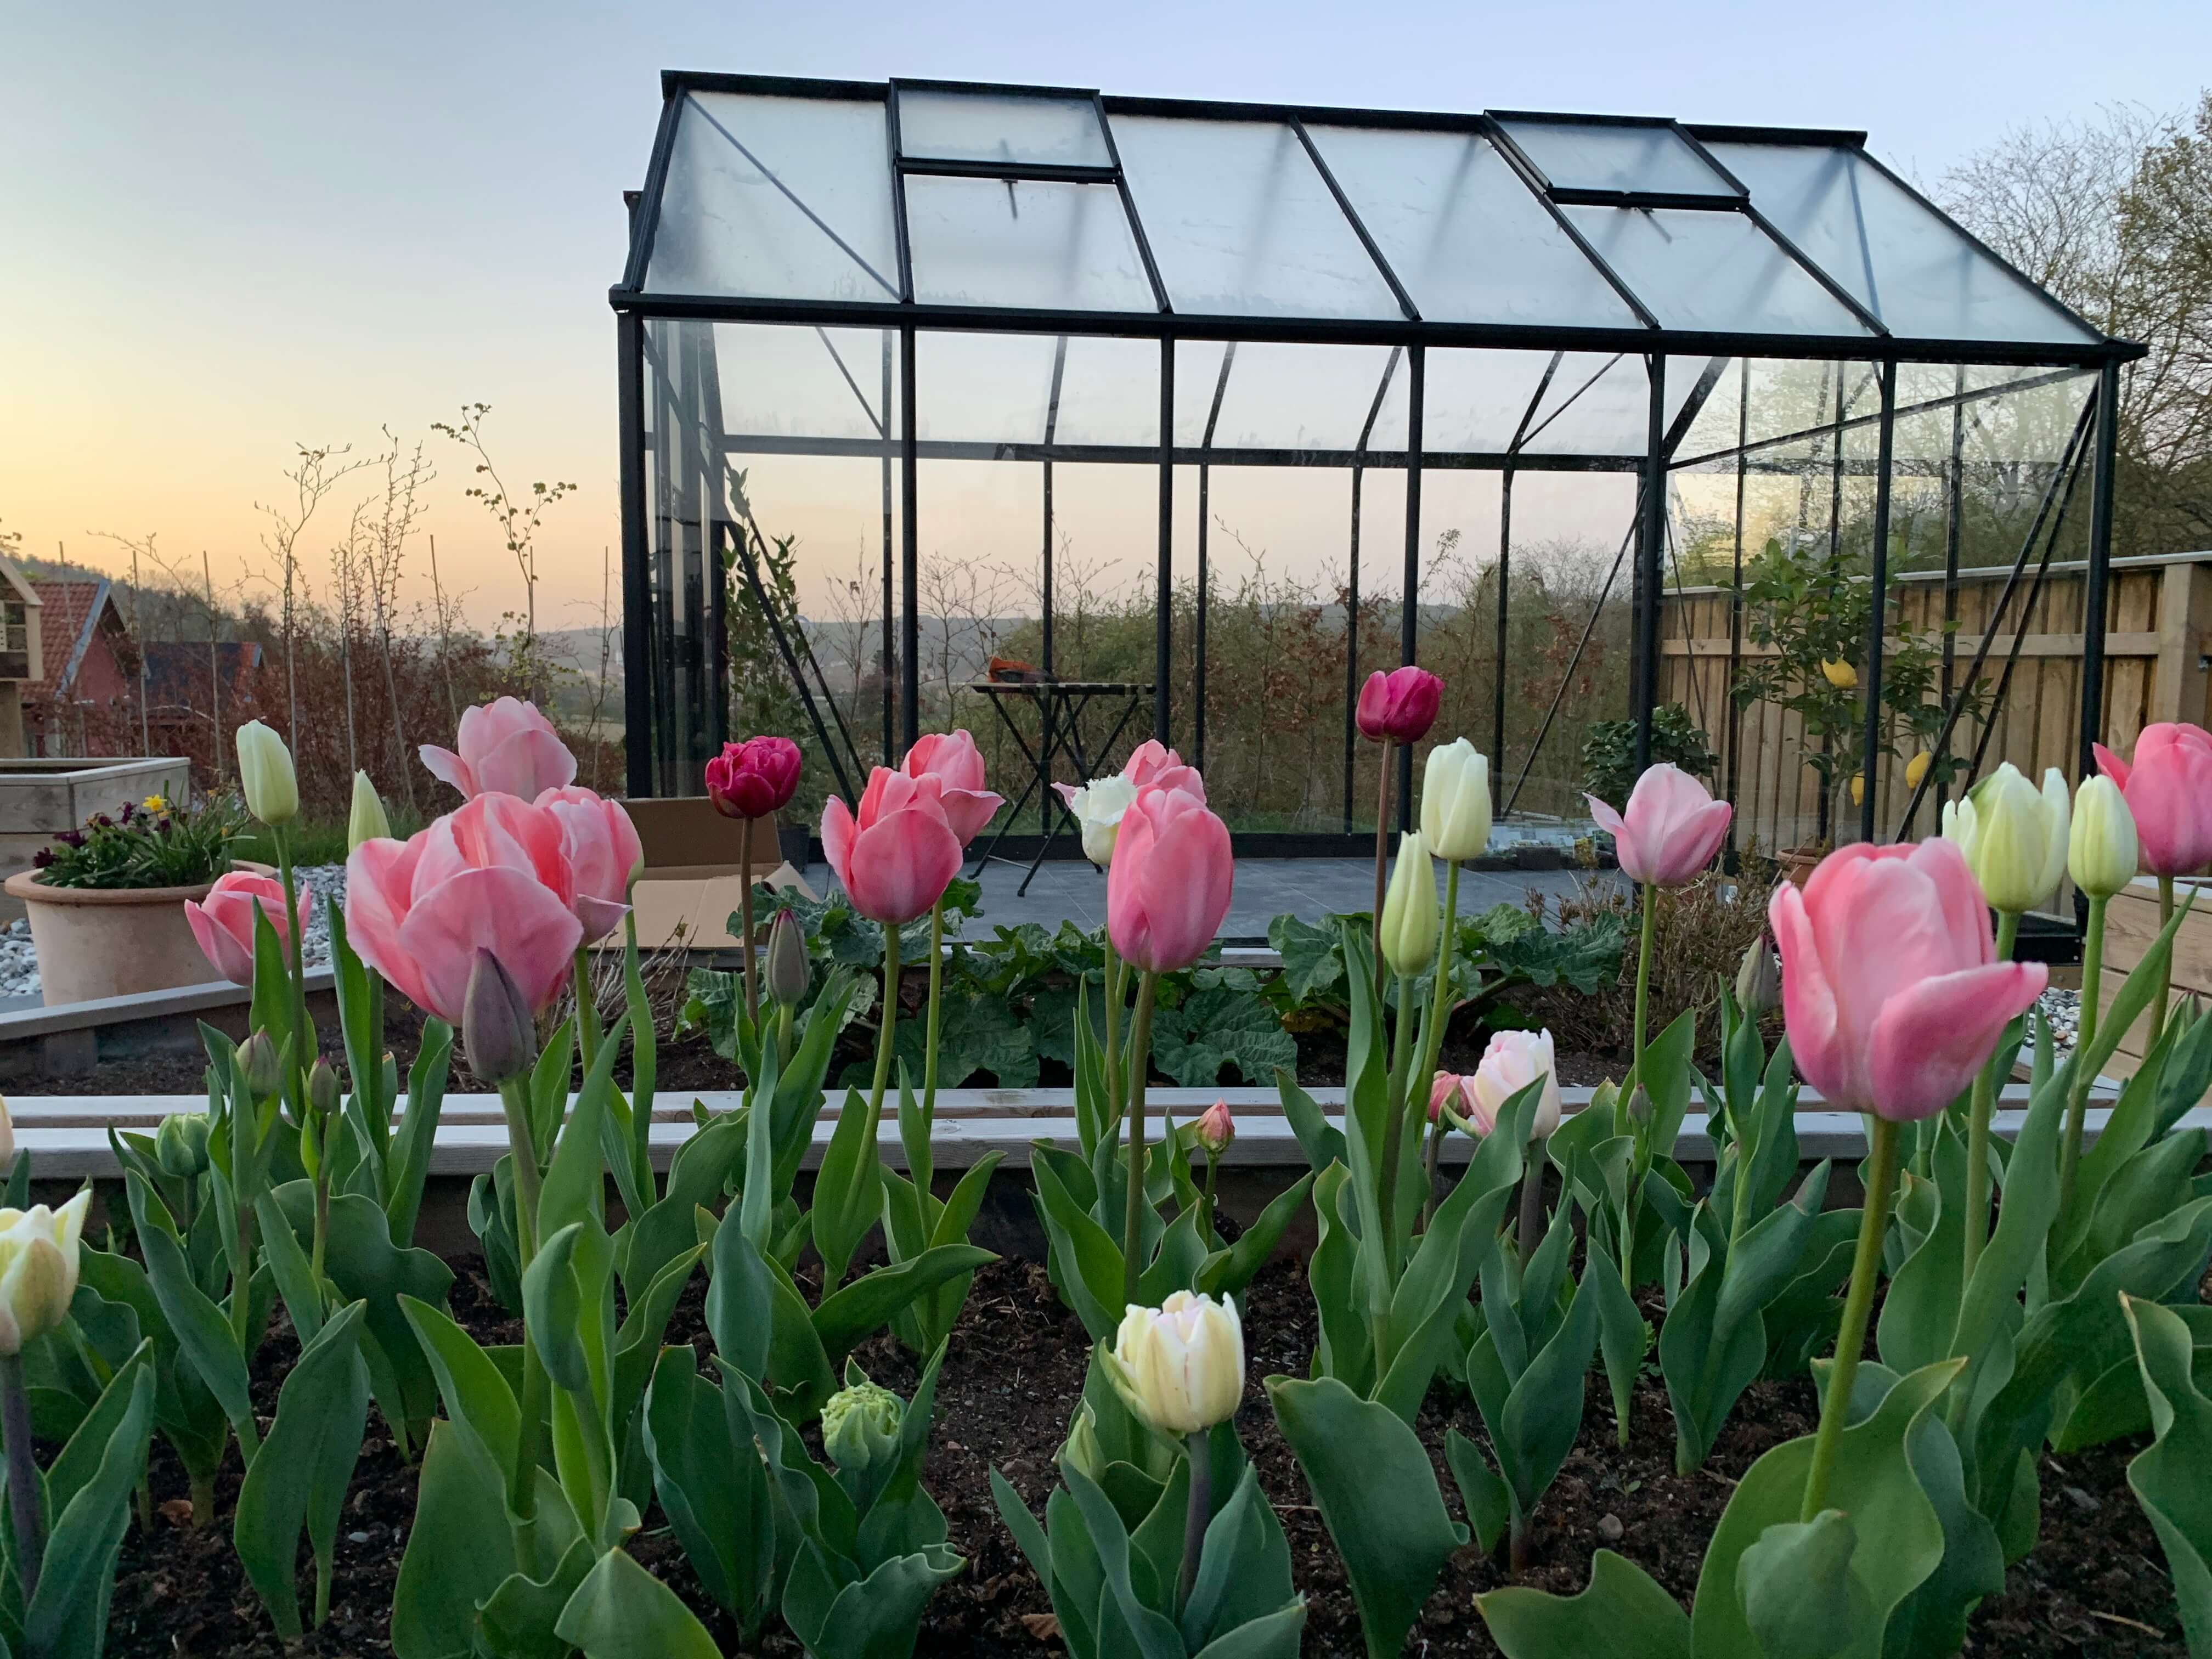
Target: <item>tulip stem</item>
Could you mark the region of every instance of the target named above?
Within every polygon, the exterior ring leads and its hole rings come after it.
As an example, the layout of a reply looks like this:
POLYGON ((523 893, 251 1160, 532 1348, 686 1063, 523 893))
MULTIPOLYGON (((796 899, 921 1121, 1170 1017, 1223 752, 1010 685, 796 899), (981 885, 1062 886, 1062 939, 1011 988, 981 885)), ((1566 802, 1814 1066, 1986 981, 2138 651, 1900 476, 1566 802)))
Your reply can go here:
MULTIPOLYGON (((2104 938, 2107 897, 2089 896, 2083 951, 2082 979, 2075 1053, 2083 1053, 2095 1038, 2098 1026, 2104 938)), ((2078 1067, 2070 1091, 2060 1171, 2060 1213, 2064 1215, 2070 1207, 2081 1150, 2090 1077, 2078 1067)))
POLYGON ((1524 1171, 1521 1186, 1516 1239, 1523 1273, 1538 1244, 1536 1234, 1541 1222, 1545 1158, 1545 1137, 1536 1136, 1529 1139, 1524 1155, 1524 1171))
POLYGON ((877 1056, 869 1107, 869 1143, 872 1148, 891 1068, 900 980, 900 928, 889 923, 883 926, 884 939, 881 1012, 877 1056))
POLYGON ((1407 1110, 1424 1109, 1437 1065, 1449 1017, 1453 1006, 1451 984, 1460 867, 1456 860, 1447 861, 1442 933, 1427 1023, 1424 1030, 1420 1063, 1407 1087, 1407 1110))
POLYGON ((1125 988, 1122 965, 1107 930, 1102 929, 1101 936, 1103 956, 1103 1027, 1105 1036, 1104 1060, 1107 1106, 1100 1133, 1110 1139, 1115 1127, 1114 1115, 1121 1111, 1123 1103, 1121 1075, 1122 1057, 1120 1037, 1121 1006, 1125 988))
POLYGON ((1382 928, 1385 896, 1385 878, 1390 772, 1395 744, 1385 741, 1378 767, 1378 785, 1374 861, 1371 940, 1374 960, 1374 992, 1379 1005, 1384 990, 1384 958, 1382 943, 1382 928))
POLYGON ((1212 1518, 1212 1476, 1211 1431, 1200 1430, 1189 1433, 1184 1443, 1189 1476, 1186 1530, 1176 1605, 1178 1617, 1187 1607, 1200 1568, 1206 1534, 1212 1518))
POLYGON ((271 834, 278 855, 280 877, 285 901, 289 1005, 294 1030, 293 1065, 302 1117, 307 1109, 307 1076, 317 1049, 316 1032, 307 1016, 304 989, 303 945, 298 913, 296 880, 289 830, 285 825, 271 826, 271 834))
POLYGON ((1617 1109, 1624 1120, 1617 1133, 1628 1133, 1625 1123, 1627 1104, 1634 1085, 1643 1084, 1641 1067, 1645 1048, 1650 973, 1655 948, 1656 885, 1646 882, 1641 888, 1641 939, 1636 982, 1632 1041, 1632 1083, 1622 1091, 1617 1109))
POLYGON ((1146 1113, 1153 1007, 1158 974, 1147 970, 1139 975, 1133 1024, 1128 1116, 1128 1163, 1124 1238, 1124 1290, 1126 1304, 1137 1303, 1141 1266, 1142 1219, 1146 1206, 1146 1113))
POLYGON ((1424 1166, 1426 1178, 1424 1201, 1420 1216, 1420 1230, 1425 1233, 1431 1225, 1437 1206, 1437 1192, 1441 1143, 1445 1131, 1442 1113, 1428 1124, 1424 1166))
POLYGON ((1379 1215, 1381 1223, 1382 1260, 1395 1263, 1397 1236, 1395 1223, 1398 1178, 1407 1107, 1407 1071, 1413 1051, 1412 1035, 1416 1018, 1412 977, 1400 974, 1397 981, 1399 1004, 1389 1083, 1382 1164, 1379 1176, 1379 1215))
POLYGON ((32 1602, 40 1578, 45 1542, 39 1473, 34 1462, 31 1413, 20 1352, 0 1355, 0 1434, 4 1432, 9 1503, 16 1534, 16 1565, 24 1604, 32 1602))
POLYGON ((1854 1263, 1801 1508, 1801 1522, 1810 1522, 1822 1512, 1842 1431, 1845 1425, 1880 1266, 1896 1172, 1899 1127, 1895 1121, 1869 1116, 1871 1167, 1854 1263))
POLYGON ((1213 1219, 1216 1208, 1216 1188, 1219 1154, 1208 1151, 1206 1178, 1202 1195, 1198 1231, 1201 1243, 1209 1242, 1212 1236, 1213 1219))
MULTIPOLYGON (((1971 1097, 1964 1222, 1963 1285, 1970 1284, 1988 1236, 1991 1192, 1990 1171, 1990 1138, 1996 1093, 1997 1057, 1994 1054, 1976 1075, 1971 1097)), ((2016 912, 1997 912, 1995 957, 2001 962, 2012 959, 2020 917, 2016 912)))
MULTIPOLYGON (((546 1403, 547 1378, 526 1316, 524 1334, 523 1375, 515 1466, 511 1472, 507 1502, 516 1522, 517 1540, 525 1573, 535 1572, 536 1471, 546 1403)), ((537 1252, 541 1172, 530 1121, 529 1085, 526 1073, 500 1084, 500 1093, 510 1140, 510 1163, 514 1173, 518 1267, 526 1274, 537 1252)))
POLYGON ((525 1073, 501 1083, 499 1091, 509 1138, 515 1200, 519 1267, 526 1271, 536 1254, 542 1174, 531 1126, 528 1074, 525 1073))
MULTIPOLYGON (((2152 1020, 2144 1052, 2148 1054, 2154 1050, 2164 1035, 2167 1020, 2172 982, 2172 952, 2170 949, 2166 954, 2160 970, 2154 1015, 2152 1020)), ((2172 921, 2175 906, 2174 877, 2162 873, 2158 877, 2160 898, 2161 933, 2172 921)))
POLYGON ((740 842, 741 881, 740 909, 746 1019, 757 1036, 759 1029, 758 970, 755 949, 755 922, 752 875, 755 820, 748 816, 741 820, 740 842))
POLYGON ((580 943, 574 956, 573 975, 577 1016, 579 1048, 581 1067, 587 1077, 596 1062, 600 1036, 595 988, 592 981, 590 954, 585 945, 580 943))

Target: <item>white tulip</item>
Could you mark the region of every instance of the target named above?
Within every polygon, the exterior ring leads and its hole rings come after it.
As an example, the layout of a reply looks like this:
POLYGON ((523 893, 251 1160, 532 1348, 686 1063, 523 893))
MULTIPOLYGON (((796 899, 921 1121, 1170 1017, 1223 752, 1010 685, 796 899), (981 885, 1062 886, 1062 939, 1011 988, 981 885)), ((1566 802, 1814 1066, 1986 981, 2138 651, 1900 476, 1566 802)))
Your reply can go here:
POLYGON ((240 781, 249 812, 264 824, 274 827, 289 823, 299 814, 299 797, 293 757, 283 739, 266 724, 256 720, 237 728, 236 744, 240 781))
POLYGON ((1132 1409, 1155 1430, 1180 1437, 1206 1430, 1234 1415, 1243 1393, 1245 1358, 1240 1322, 1234 1302, 1178 1290, 1157 1310, 1129 1304, 1111 1349, 1103 1351, 1109 1376, 1132 1409))
POLYGON ((1941 834, 1960 848, 1992 908, 2017 915, 2050 901, 2066 872, 2069 843, 2070 801, 2064 778, 2056 768, 2046 769, 2040 792, 2012 763, 2005 763, 1959 801, 1945 805, 1941 834))
POLYGON ((25 1345, 58 1326, 67 1314, 78 1282, 80 1237, 91 1194, 82 1189, 57 1212, 40 1204, 25 1211, 0 1207, 0 1356, 13 1358, 25 1345))
POLYGON ((1080 827, 1081 845, 1085 857, 1103 869, 1110 864, 1121 818, 1137 794, 1137 786, 1123 775, 1098 779, 1076 789, 1055 784, 1080 827))
POLYGON ((2134 817, 2119 787, 2112 779, 2100 775, 2085 781, 2077 793, 2069 836, 2068 868, 2077 887, 2090 898, 2108 898, 2127 886, 2139 872, 2139 843, 2134 817))
POLYGON ((1431 857, 1423 834, 1416 832, 1401 836, 1383 908, 1381 932, 1382 951, 1392 970, 1402 976, 1416 975, 1426 970, 1436 957, 1441 933, 1441 905, 1437 895, 1431 857))
POLYGON ((1433 856, 1455 863, 1466 863, 1481 855, 1486 848, 1493 823, 1488 763, 1467 738, 1462 738, 1431 749, 1425 760, 1420 804, 1421 830, 1433 856))

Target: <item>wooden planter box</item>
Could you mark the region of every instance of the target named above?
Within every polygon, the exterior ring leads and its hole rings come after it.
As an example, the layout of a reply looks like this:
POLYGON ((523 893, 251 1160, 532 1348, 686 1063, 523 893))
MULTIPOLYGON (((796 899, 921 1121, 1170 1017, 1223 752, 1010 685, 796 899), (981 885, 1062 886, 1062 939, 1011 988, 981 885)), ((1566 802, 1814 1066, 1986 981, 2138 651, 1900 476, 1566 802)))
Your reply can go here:
MULTIPOLYGON (((2107 902, 2104 969, 2099 1000, 2100 1021, 2110 1009, 2122 982, 2155 941, 2161 928, 2158 884, 2154 878, 2141 877, 2107 902)), ((2177 881, 2177 904, 2193 889, 2197 902, 2175 937, 2172 981, 2174 991, 2212 999, 2212 878, 2177 881)), ((2123 1036, 2105 1071, 2113 1078, 2131 1075, 2141 1065, 2148 1039, 2148 1021, 2145 1018, 2123 1036)))

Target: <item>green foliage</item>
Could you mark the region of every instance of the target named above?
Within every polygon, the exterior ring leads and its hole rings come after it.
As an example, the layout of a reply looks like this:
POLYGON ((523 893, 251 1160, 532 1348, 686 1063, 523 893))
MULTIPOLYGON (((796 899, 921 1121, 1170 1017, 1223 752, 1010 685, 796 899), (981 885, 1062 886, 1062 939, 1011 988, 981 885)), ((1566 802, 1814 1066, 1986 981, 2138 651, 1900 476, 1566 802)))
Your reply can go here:
POLYGON ((41 884, 59 888, 119 890, 194 885, 212 882, 231 867, 235 846, 245 829, 243 809, 235 796, 204 797, 197 803, 171 802, 155 796, 142 803, 125 803, 117 814, 97 813, 81 828, 60 835, 58 847, 40 849, 32 859, 41 884))
MULTIPOLYGON (((1580 750, 1585 790, 1618 809, 1623 808, 1638 775, 1635 763, 1637 722, 1632 720, 1593 721, 1580 750)), ((1668 702, 1653 708, 1650 757, 1651 764, 1670 763, 1697 777, 1711 777, 1719 759, 1707 741, 1705 734, 1682 705, 1668 702)))
POLYGON ((2212 1502, 2209 1502, 2204 1471, 2212 1466, 2212 1407, 2193 1375, 2191 1332, 2179 1313, 2154 1304, 2130 1298, 2123 1302, 2149 1409, 2154 1443, 2129 1462, 2128 1480, 2156 1533, 2171 1571, 2184 1628, 2192 1654, 2212 1650, 2212 1502))

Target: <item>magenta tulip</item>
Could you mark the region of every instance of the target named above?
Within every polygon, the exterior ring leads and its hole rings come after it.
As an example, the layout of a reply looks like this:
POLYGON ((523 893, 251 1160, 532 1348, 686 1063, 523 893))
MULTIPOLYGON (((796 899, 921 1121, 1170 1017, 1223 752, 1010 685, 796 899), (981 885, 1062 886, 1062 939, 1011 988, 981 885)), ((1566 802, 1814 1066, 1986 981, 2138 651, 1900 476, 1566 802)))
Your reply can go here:
POLYGON ((457 738, 459 753, 434 745, 422 744, 418 751, 426 768, 470 800, 487 793, 502 793, 531 801, 545 790, 570 784, 576 774, 576 761, 549 720, 532 703, 505 696, 488 706, 472 707, 461 713, 457 738))
POLYGON ((2137 740, 2133 763, 2124 763, 2102 744, 2094 746, 2101 772, 2119 786, 2135 822, 2143 868, 2151 874, 2170 878, 2191 874, 2212 862, 2212 734, 2193 725, 2160 721, 2144 727, 2137 740))
POLYGON ((576 888, 560 818, 554 811, 505 794, 484 794, 404 842, 383 837, 363 842, 347 861, 346 921, 349 942, 364 960, 416 1004, 458 1026, 479 948, 492 952, 537 1013, 550 1006, 565 984, 585 929, 575 915, 576 888))
POLYGON ((780 810, 792 799, 800 775, 802 756, 797 744, 781 737, 759 736, 742 742, 725 743, 720 755, 708 763, 703 777, 707 793, 720 813, 727 817, 750 820, 764 817, 780 810))
POLYGON ((1724 841, 1732 816, 1731 805, 1714 799, 1698 780, 1670 763, 1650 766, 1635 783, 1624 815, 1595 796, 1585 796, 1596 825, 1614 837, 1620 871, 1637 882, 1665 889, 1687 885, 1709 865, 1724 841))
POLYGON ((946 821, 964 848, 988 822, 1004 801, 1002 797, 985 788, 985 764, 970 733, 964 729, 922 736, 910 749, 901 768, 903 774, 921 784, 937 799, 946 821))
POLYGON ((1388 672, 1377 671, 1370 674, 1359 693, 1356 711, 1357 724, 1363 735, 1373 741, 1410 744, 1425 736, 1435 720, 1440 706, 1443 682, 1433 673, 1409 664, 1388 672))
POLYGON ((279 943, 289 949, 295 926, 304 934, 310 910, 311 895, 300 893, 296 916, 288 915, 282 883, 271 878, 251 872, 233 871, 219 878, 204 901, 185 901, 185 915, 195 938, 211 965, 226 979, 240 985, 252 985, 254 963, 254 913, 258 908, 267 915, 279 943))
POLYGON ((1139 792, 1121 819, 1116 846, 1108 877, 1107 922, 1110 941, 1123 960, 1146 972, 1170 972, 1189 966, 1205 954, 1228 910, 1233 890, 1233 858, 1227 826, 1198 798, 1182 790, 1154 785, 1139 792))
POLYGON ((625 807, 585 787, 573 785, 545 791, 533 802, 536 807, 551 812, 562 827, 563 852, 569 864, 575 890, 575 913, 584 927, 586 943, 602 939, 620 924, 628 909, 629 886, 644 867, 642 843, 625 807))
POLYGON ((1867 1111, 1898 1122, 1933 1116, 1972 1085, 2011 1020, 2033 1004, 2046 986, 2045 967, 1997 960, 1989 910, 1963 855, 1953 843, 1938 838, 1915 845, 1844 847, 1826 858, 1802 888, 1785 883, 1773 893, 1768 914, 1783 961, 1783 1002, 1788 1034, 1800 1073, 1834 1108, 1867 1111))
POLYGON ((929 913, 962 866, 962 843, 945 817, 939 781, 876 768, 855 816, 836 795, 826 805, 819 830, 825 857, 859 913, 886 926, 901 927, 929 913))

